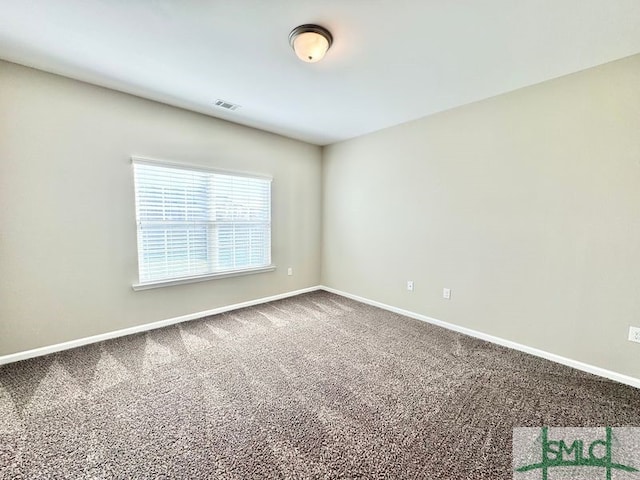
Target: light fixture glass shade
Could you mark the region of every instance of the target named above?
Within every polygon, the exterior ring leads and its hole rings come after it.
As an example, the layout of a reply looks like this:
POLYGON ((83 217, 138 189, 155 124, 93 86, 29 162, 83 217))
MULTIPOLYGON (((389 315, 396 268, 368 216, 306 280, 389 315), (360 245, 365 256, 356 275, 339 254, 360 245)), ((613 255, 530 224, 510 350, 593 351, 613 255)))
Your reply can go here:
POLYGON ((296 28, 289 35, 290 43, 298 57, 305 62, 312 63, 319 61, 324 57, 332 42, 331 34, 325 29, 316 25, 303 25, 296 28))
POLYGON ((321 35, 313 32, 307 32, 297 35, 293 42, 293 47, 296 54, 300 59, 306 62, 313 63, 319 61, 324 57, 329 46, 327 39, 321 35))

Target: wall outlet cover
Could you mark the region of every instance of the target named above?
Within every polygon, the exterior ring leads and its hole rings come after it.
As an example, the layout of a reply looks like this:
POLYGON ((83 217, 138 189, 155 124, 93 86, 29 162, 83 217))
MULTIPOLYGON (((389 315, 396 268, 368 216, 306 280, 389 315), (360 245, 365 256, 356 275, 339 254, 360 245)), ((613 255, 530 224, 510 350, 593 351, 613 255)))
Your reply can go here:
POLYGON ((629 338, 628 336, 629 341, 640 343, 640 327, 629 326, 629 331, 629 338))

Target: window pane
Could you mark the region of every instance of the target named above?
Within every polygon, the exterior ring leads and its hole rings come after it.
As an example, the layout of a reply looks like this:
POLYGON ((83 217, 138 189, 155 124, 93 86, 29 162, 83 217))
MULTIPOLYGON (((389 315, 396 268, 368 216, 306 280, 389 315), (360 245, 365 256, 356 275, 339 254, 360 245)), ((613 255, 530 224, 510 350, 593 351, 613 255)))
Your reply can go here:
POLYGON ((267 266, 270 264, 270 211, 271 181, 263 179, 134 162, 140 282, 178 278, 267 266))

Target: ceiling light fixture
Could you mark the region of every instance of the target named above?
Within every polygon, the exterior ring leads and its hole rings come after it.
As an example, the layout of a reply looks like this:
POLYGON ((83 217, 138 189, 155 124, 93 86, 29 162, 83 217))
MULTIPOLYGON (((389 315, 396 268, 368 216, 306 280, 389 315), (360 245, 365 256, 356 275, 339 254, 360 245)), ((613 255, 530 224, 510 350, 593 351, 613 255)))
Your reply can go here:
POLYGON ((289 35, 289 42, 298 57, 302 60, 309 63, 313 63, 322 59, 332 44, 333 40, 331 33, 326 29, 320 26, 312 24, 306 24, 297 27, 292 30, 289 35))

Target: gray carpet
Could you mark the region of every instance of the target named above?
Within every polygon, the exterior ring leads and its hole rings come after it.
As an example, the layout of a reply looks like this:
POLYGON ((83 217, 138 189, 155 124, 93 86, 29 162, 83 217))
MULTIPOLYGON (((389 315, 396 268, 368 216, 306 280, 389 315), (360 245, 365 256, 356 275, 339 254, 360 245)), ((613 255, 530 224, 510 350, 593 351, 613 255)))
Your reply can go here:
POLYGON ((324 292, 314 293, 0 367, 0 479, 80 478, 289 479, 511 479, 511 438, 513 426, 640 426, 640 391, 609 381, 324 292))

